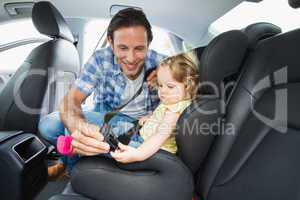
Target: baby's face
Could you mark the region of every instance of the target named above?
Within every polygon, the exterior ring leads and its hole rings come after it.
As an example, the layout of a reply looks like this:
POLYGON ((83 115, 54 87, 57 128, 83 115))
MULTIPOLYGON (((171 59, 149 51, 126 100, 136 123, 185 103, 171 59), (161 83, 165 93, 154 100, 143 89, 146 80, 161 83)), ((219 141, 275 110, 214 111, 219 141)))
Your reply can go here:
POLYGON ((169 67, 167 66, 160 66, 158 69, 157 73, 158 89, 158 94, 161 101, 163 103, 167 105, 174 104, 186 98, 186 89, 184 84, 177 81, 173 78, 169 67))

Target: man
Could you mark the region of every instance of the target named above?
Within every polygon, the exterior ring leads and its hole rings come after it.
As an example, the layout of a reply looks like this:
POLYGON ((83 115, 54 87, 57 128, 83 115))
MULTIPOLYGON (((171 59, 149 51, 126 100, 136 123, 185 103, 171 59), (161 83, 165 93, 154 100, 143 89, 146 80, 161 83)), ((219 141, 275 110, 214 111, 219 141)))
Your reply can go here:
MULTIPOLYGON (((150 70, 154 69, 164 57, 153 51, 148 49, 153 37, 150 24, 145 15, 141 10, 131 8, 127 8, 118 12, 112 19, 109 25, 107 33, 107 38, 110 45, 109 47, 95 52, 83 69, 82 73, 76 81, 73 87, 64 98, 59 109, 60 113, 56 112, 50 114, 40 120, 39 129, 42 136, 51 143, 55 145, 59 135, 65 135, 65 127, 73 138, 72 145, 74 153, 84 156, 90 156, 109 152, 109 145, 103 141, 103 135, 99 132, 100 127, 103 123, 103 116, 108 112, 124 106, 120 111, 121 113, 114 117, 110 122, 115 132, 120 135, 129 128, 127 127, 123 128, 119 122, 126 122, 130 123, 147 114, 157 106, 157 96, 151 94, 151 90, 143 81, 150 70), (94 108, 90 111, 82 111, 81 105, 89 95, 94 92, 94 108), (138 95, 134 95, 139 91, 138 95)), ((55 178, 64 171, 66 160, 48 168, 48 174, 49 178, 55 178)), ((153 79, 155 73, 152 73, 147 80, 153 79)))

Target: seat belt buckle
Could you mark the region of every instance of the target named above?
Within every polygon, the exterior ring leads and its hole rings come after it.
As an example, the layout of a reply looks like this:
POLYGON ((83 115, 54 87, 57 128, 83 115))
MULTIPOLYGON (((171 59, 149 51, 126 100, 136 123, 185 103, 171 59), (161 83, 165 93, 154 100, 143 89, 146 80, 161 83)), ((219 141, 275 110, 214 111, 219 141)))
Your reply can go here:
POLYGON ((114 150, 118 149, 118 145, 119 141, 117 137, 114 134, 110 125, 106 123, 104 123, 100 130, 100 131, 104 138, 104 142, 108 143, 110 147, 110 151, 116 151, 114 150))

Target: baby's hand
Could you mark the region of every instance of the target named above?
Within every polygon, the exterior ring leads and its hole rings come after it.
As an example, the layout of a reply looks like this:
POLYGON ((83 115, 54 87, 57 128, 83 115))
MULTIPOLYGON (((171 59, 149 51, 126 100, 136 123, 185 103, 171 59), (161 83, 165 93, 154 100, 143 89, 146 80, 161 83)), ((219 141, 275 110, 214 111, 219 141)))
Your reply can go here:
POLYGON ((149 119, 151 115, 147 115, 142 117, 139 119, 139 125, 142 126, 143 126, 145 122, 149 119))
POLYGON ((117 161, 123 163, 130 163, 138 161, 142 160, 141 159, 141 154, 139 150, 133 147, 128 146, 121 143, 118 144, 119 149, 114 152, 112 152, 110 153, 113 158, 117 161))

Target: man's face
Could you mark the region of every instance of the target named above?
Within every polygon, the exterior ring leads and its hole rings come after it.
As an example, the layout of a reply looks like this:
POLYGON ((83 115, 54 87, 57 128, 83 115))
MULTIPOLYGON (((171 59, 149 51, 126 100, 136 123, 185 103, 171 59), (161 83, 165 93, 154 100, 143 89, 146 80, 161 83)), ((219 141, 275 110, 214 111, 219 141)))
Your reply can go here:
POLYGON ((117 59, 118 65, 119 63, 123 72, 128 78, 133 80, 136 79, 142 70, 146 55, 148 50, 147 33, 143 26, 136 26, 132 27, 125 27, 118 29, 113 33, 114 37, 113 42, 110 38, 108 39, 115 55, 117 59))

